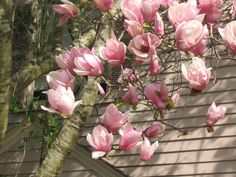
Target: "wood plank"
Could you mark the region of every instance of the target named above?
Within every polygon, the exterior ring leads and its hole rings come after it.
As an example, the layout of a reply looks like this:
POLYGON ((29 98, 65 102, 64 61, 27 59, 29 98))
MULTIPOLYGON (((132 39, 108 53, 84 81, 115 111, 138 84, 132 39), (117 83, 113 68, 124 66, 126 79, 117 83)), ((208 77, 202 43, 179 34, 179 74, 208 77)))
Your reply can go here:
POLYGON ((126 173, 133 177, 150 176, 159 176, 157 177, 164 176, 174 176, 176 175, 183 176, 187 174, 189 175, 194 174, 205 174, 209 173, 213 175, 219 173, 223 174, 226 173, 234 173, 235 175, 235 166, 236 160, 234 161, 223 161, 215 162, 203 163, 185 164, 177 164, 158 166, 148 166, 136 167, 138 166, 132 167, 123 167, 119 169, 122 169, 126 173))

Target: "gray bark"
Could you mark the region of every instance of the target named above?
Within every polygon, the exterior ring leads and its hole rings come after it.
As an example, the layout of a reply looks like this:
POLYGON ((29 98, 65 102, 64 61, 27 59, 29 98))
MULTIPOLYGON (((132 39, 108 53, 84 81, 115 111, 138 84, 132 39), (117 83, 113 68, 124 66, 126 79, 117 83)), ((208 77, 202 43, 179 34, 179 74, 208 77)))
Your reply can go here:
POLYGON ((10 0, 1 0, 0 3, 0 145, 1 147, 1 142, 5 135, 7 128, 8 122, 9 106, 11 90, 11 78, 12 56, 12 31, 11 27, 12 9, 12 1, 10 0))

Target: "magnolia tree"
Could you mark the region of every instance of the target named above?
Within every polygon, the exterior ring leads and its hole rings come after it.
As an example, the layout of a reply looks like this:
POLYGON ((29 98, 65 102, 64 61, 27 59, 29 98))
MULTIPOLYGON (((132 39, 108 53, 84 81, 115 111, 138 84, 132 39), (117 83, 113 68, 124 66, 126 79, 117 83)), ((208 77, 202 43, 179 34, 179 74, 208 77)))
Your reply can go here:
MULTIPOLYGON (((59 134, 47 154, 41 166, 37 172, 36 176, 55 176, 61 171, 65 158, 75 145, 87 120, 90 115, 96 100, 96 94, 100 94, 101 99, 105 99, 113 90, 109 74, 110 68, 122 71, 116 83, 120 90, 126 91, 120 97, 120 102, 135 106, 139 104, 147 106, 153 112, 153 118, 156 122, 142 129, 136 129, 129 121, 129 114, 119 111, 117 104, 108 105, 103 115, 99 117, 97 122, 91 133, 87 134, 87 141, 92 148, 92 158, 96 159, 106 156, 113 150, 126 151, 131 151, 136 148, 140 148, 140 160, 146 161, 151 159, 158 146, 158 138, 165 135, 165 128, 169 126, 175 129, 184 135, 188 134, 189 130, 174 126, 164 122, 164 114, 174 108, 180 97, 182 89, 187 84, 180 84, 175 87, 168 86, 166 79, 160 79, 161 73, 172 70, 177 76, 181 71, 181 82, 182 78, 187 81, 190 95, 194 96, 208 87, 210 79, 214 80, 211 66, 207 66, 207 60, 220 62, 224 59, 231 59, 236 52, 236 21, 234 21, 236 5, 235 1, 223 3, 223 0, 190 0, 186 1, 170 0, 124 0, 117 2, 110 0, 94 0, 93 3, 86 1, 79 2, 66 0, 61 0, 61 3, 51 5, 53 10, 58 15, 57 28, 68 28, 74 41, 73 34, 77 26, 73 23, 80 18, 80 25, 87 22, 83 19, 88 15, 85 10, 93 11, 101 20, 105 20, 107 25, 99 24, 94 35, 93 41, 85 46, 73 46, 62 51, 54 57, 59 70, 48 72, 46 78, 50 88, 47 92, 49 106, 40 106, 43 110, 59 115, 65 122, 59 134), (114 145, 114 133, 119 133, 119 145, 114 145), (108 38, 102 37, 102 31, 109 26, 108 38), (82 89, 78 90, 77 80, 82 80, 83 86, 79 85, 82 89), (107 89, 101 86, 101 82, 106 83, 107 89), (97 43, 98 39, 103 42, 97 43), (126 62, 130 63, 128 68, 126 62)), ((214 131, 214 126, 219 120, 224 118, 226 107, 217 105, 213 102, 205 114, 205 126, 210 133, 214 131)))

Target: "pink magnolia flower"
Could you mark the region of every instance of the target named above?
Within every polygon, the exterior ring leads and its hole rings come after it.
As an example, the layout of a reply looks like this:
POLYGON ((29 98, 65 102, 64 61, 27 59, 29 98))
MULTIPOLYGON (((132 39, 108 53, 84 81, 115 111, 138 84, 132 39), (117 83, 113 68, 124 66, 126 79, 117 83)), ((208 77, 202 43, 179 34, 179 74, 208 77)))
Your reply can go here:
POLYGON ((80 10, 78 9, 76 5, 68 0, 62 0, 60 1, 64 3, 65 4, 56 4, 52 6, 52 7, 55 12, 63 15, 59 20, 58 26, 63 26, 68 20, 73 18, 79 15, 80 14, 80 10))
POLYGON ((140 5, 141 11, 142 13, 145 20, 145 21, 150 22, 154 20, 155 15, 158 10, 160 6, 160 5, 159 1, 147 0, 142 0, 141 3, 141 7, 140 5))
POLYGON ((52 113, 57 113, 63 116, 69 117, 72 116, 73 113, 75 108, 80 104, 81 104, 81 101, 75 101, 75 98, 73 93, 70 87, 66 88, 60 85, 55 89, 57 90, 51 89, 49 89, 48 92, 48 100, 51 106, 51 108, 48 108, 44 106, 41 106, 42 109, 52 113))
POLYGON ((124 62, 126 51, 126 47, 124 43, 123 42, 119 42, 116 37, 114 33, 112 31, 112 37, 106 41, 106 46, 104 47, 100 47, 99 51, 100 55, 103 59, 107 60, 108 62, 109 63, 114 66, 121 66, 124 62))
POLYGON ((154 75, 159 73, 160 71, 160 67, 161 69, 158 58, 156 55, 152 60, 151 58, 150 64, 150 68, 149 69, 150 73, 154 75))
POLYGON ((104 68, 100 59, 91 51, 87 48, 82 48, 77 52, 79 52, 77 57, 74 59, 74 63, 76 67, 77 68, 73 69, 76 74, 83 76, 98 76, 102 74, 104 70, 104 68))
POLYGON ((69 71, 73 71, 73 67, 74 68, 76 67, 74 63, 74 59, 77 55, 78 52, 76 51, 80 49, 77 48, 75 47, 73 48, 69 51, 65 51, 61 54, 57 55, 55 60, 58 66, 63 69, 68 69, 69 71))
POLYGON ((95 127, 92 132, 92 135, 89 133, 86 138, 87 138, 88 143, 90 144, 95 151, 92 152, 92 158, 97 159, 103 156, 109 152, 112 146, 114 139, 113 135, 107 131, 107 129, 102 126, 99 125, 95 127))
POLYGON ((202 59, 197 57, 193 57, 192 59, 192 63, 188 66, 186 68, 186 65, 182 63, 181 68, 182 73, 185 78, 189 83, 191 88, 195 90, 201 91, 201 90, 205 89, 210 79, 211 75, 211 68, 206 68, 205 63, 202 59))
POLYGON ((190 51, 194 53, 196 55, 201 55, 205 52, 207 41, 206 37, 208 34, 208 30, 206 24, 204 27, 201 22, 197 20, 192 20, 190 21, 181 23, 177 28, 175 33, 176 37, 176 46, 179 50, 184 51, 190 51))
POLYGON ((141 24, 145 23, 144 22, 144 18, 143 15, 141 11, 141 0, 122 0, 121 5, 121 9, 124 14, 124 15, 128 20, 132 20, 140 23, 141 24))
POLYGON ((137 104, 138 102, 138 96, 136 87, 135 87, 131 85, 130 84, 128 91, 129 92, 127 92, 121 97, 123 101, 128 102, 131 104, 137 104))
POLYGON ((180 97, 179 91, 178 91, 172 95, 171 99, 174 104, 175 105, 178 101, 180 97))
POLYGON ((123 85, 125 86, 129 84, 128 83, 134 84, 133 83, 137 82, 137 81, 139 78, 137 71, 137 70, 126 68, 122 71, 122 72, 118 79, 118 82, 123 85))
POLYGON ((101 10, 106 11, 112 9, 112 8, 114 5, 114 0, 93 0, 93 3, 101 9, 101 10))
POLYGON ((167 103, 164 101, 167 101, 168 97, 168 89, 164 81, 163 81, 159 83, 151 83, 145 86, 144 91, 145 96, 158 108, 165 109, 167 107, 167 103))
POLYGON ((142 144, 141 143, 140 154, 140 160, 146 161, 150 160, 155 151, 158 147, 158 141, 155 142, 151 145, 149 140, 145 137, 144 136, 144 140, 142 144))
POLYGON ((164 125, 160 123, 153 123, 150 127, 146 129, 144 134, 145 134, 146 137, 151 138, 157 138, 163 135, 165 130, 165 125, 164 125))
POLYGON ((155 55, 156 55, 156 51, 155 51, 157 46, 161 43, 161 40, 155 34, 147 33, 143 33, 145 34, 135 36, 129 43, 128 49, 133 53, 136 55, 136 60, 139 61, 150 61, 154 54, 155 55))
POLYGON ((214 23, 215 20, 219 19, 222 15, 222 9, 221 11, 220 7, 223 3, 223 0, 207 0, 209 1, 203 0, 199 0, 199 6, 198 6, 200 10, 200 13, 205 14, 206 14, 206 21, 209 23, 214 23))
POLYGON ((125 18, 124 25, 124 26, 128 32, 132 37, 134 37, 138 35, 140 35, 144 33, 143 25, 136 21, 132 20, 126 20, 125 18))
POLYGON ((56 90, 56 88, 60 85, 66 88, 70 87, 73 92, 75 89, 75 77, 66 69, 61 69, 59 70, 50 72, 46 77, 46 79, 49 85, 49 87, 56 90))
POLYGON ((224 118, 227 108, 221 105, 220 106, 216 106, 215 102, 214 101, 208 109, 208 111, 206 117, 206 121, 207 125, 211 126, 215 125, 217 121, 224 118))
POLYGON ((157 12, 155 16, 154 23, 154 32, 162 36, 164 35, 164 25, 163 21, 158 12, 157 12))
POLYGON ((176 2, 171 5, 170 6, 168 10, 168 16, 171 23, 174 27, 176 27, 183 22, 186 22, 197 18, 198 14, 197 4, 196 0, 188 0, 187 2, 179 3, 176 2))
POLYGON ((102 124, 111 132, 116 132, 125 124, 128 119, 128 117, 117 109, 117 107, 113 104, 109 104, 106 109, 104 114, 102 115, 101 120, 102 124))
POLYGON ((123 129, 119 129, 121 130, 119 132, 121 136, 119 144, 119 148, 124 151, 126 151, 130 150, 136 146, 138 142, 142 135, 142 132, 136 131, 134 129, 130 123, 128 123, 124 125, 123 129))
POLYGON ((224 29, 222 28, 218 28, 218 30, 221 36, 227 45, 230 49, 233 54, 236 54, 236 32, 235 34, 236 28, 236 21, 232 21, 230 22, 226 25, 224 29))

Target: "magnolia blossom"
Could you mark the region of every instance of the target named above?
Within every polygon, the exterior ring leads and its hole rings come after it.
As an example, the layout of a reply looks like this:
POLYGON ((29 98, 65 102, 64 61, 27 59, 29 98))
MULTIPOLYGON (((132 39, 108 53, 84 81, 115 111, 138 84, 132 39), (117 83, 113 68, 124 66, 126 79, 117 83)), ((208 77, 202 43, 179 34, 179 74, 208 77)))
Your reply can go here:
POLYGON ((141 130, 140 132, 135 130, 134 129, 131 124, 128 123, 124 125, 123 129, 119 129, 121 130, 119 132, 121 136, 119 144, 119 148, 124 151, 127 151, 135 147, 137 144, 142 135, 142 134, 141 130))
POLYGON ((161 40, 155 34, 149 33, 143 33, 145 34, 135 36, 129 43, 129 45, 128 47, 130 51, 136 55, 136 60, 139 61, 150 61, 154 54, 155 56, 156 52, 155 50, 157 46, 161 43, 161 40))
POLYGON ((205 89, 210 79, 211 75, 211 68, 206 68, 205 63, 202 59, 197 57, 193 57, 192 59, 192 63, 188 66, 182 63, 181 68, 182 73, 185 78, 189 83, 191 88, 195 90, 201 91, 201 90, 205 89))
POLYGON ((168 90, 166 85, 164 81, 156 83, 151 83, 145 86, 144 91, 145 96, 157 107, 163 109, 165 109, 167 107, 167 103, 166 102, 168 99, 168 90))
POLYGON ((124 14, 124 15, 128 20, 132 20, 140 23, 141 24, 145 23, 144 22, 144 18, 143 15, 141 11, 141 0, 122 0, 121 5, 121 9, 124 14))
POLYGON ((65 51, 61 54, 57 55, 55 60, 58 66, 63 69, 67 69, 71 71, 76 67, 74 63, 74 59, 78 54, 78 50, 80 49, 75 47, 73 48, 69 51, 65 51))
POLYGON ((115 36, 115 35, 112 31, 112 37, 106 41, 106 46, 104 47, 100 47, 99 52, 100 52, 100 56, 106 60, 112 65, 115 66, 121 66, 124 62, 126 51, 126 47, 124 43, 123 42, 119 42, 115 36))
POLYGON ((155 142, 151 145, 149 140, 145 137, 144 136, 144 140, 141 145, 140 152, 140 160, 146 161, 151 159, 152 156, 155 151, 158 147, 158 141, 155 142))
POLYGON ((177 26, 183 22, 185 22, 198 18, 197 16, 198 14, 197 4, 196 0, 188 0, 187 2, 179 3, 176 2, 171 5, 170 6, 168 10, 168 16, 170 21, 172 25, 176 27, 177 26))
POLYGON ((206 121, 207 125, 211 126, 215 125, 215 123, 219 120, 224 118, 226 110, 227 110, 226 107, 222 106, 223 105, 217 106, 216 105, 214 101, 208 109, 208 111, 206 117, 206 121))
POLYGON ((172 95, 171 99, 174 105, 177 103, 180 97, 179 91, 178 91, 172 95))
POLYGON ((160 2, 159 1, 151 0, 142 0, 141 3, 141 11, 145 20, 145 21, 150 22, 154 20, 155 15, 158 10, 160 6, 160 2))
POLYGON ((106 11, 112 9, 112 8, 114 5, 114 0, 93 0, 93 3, 101 9, 101 10, 106 11))
POLYGON ((226 25, 224 29, 222 28, 218 28, 218 30, 221 36, 227 45, 230 49, 233 54, 236 54, 236 31, 235 33, 236 29, 236 21, 232 21, 230 22, 226 25))
POLYGON ((217 19, 221 18, 222 14, 223 14, 221 9, 220 8, 223 3, 223 0, 199 0, 199 6, 198 6, 200 10, 200 13, 205 14, 206 14, 206 21, 209 23, 214 23, 217 19))
POLYGON ((60 1, 64 3, 65 4, 56 4, 52 6, 52 7, 55 12, 63 15, 60 19, 58 25, 59 26, 63 26, 68 20, 73 18, 79 15, 80 13, 80 11, 75 4, 74 4, 68 0, 62 0, 60 1))
POLYGON ((158 58, 157 56, 155 57, 152 59, 151 58, 150 64, 150 68, 149 69, 150 73, 154 75, 154 74, 158 74, 160 71, 160 67, 161 69, 158 58))
POLYGON ((100 59, 91 51, 87 48, 82 48, 77 52, 79 52, 77 57, 74 59, 74 63, 76 67, 77 68, 73 69, 76 74, 83 76, 98 76, 102 74, 104 70, 104 68, 100 59))
POLYGON ((102 124, 111 132, 117 132, 126 122, 128 118, 126 115, 119 111, 115 105, 114 104, 110 104, 106 109, 104 114, 102 115, 101 120, 102 124))
POLYGON ((163 21, 158 12, 157 12, 155 16, 154 23, 154 32, 162 36, 164 35, 164 25, 163 21))
POLYGON ((208 30, 206 24, 204 27, 201 22, 197 20, 192 20, 187 22, 182 22, 177 28, 175 33, 176 37, 176 46, 179 50, 184 51, 190 51, 192 52, 196 55, 202 55, 204 52, 206 48, 207 40, 206 42, 206 37, 208 34, 208 30))
POLYGON ((145 136, 149 138, 157 138, 163 135, 163 134, 165 130, 165 125, 164 125, 160 123, 153 123, 152 125, 145 130, 145 136))
POLYGON ((102 126, 99 125, 95 127, 92 132, 92 135, 89 133, 86 138, 87 138, 88 143, 90 144, 95 151, 92 152, 92 158, 96 159, 103 156, 109 152, 112 146, 114 139, 113 135, 107 131, 107 129, 102 126))
POLYGON ((125 18, 124 25, 124 26, 128 32, 132 37, 134 37, 138 35, 140 35, 144 33, 143 25, 136 21, 132 20, 126 20, 125 18))
POLYGON ((57 90, 51 89, 49 89, 48 94, 48 100, 51 106, 51 108, 46 108, 48 107, 41 106, 42 109, 52 113, 57 113, 63 116, 69 117, 67 116, 72 116, 73 113, 75 108, 82 102, 80 101, 75 101, 75 98, 73 93, 70 87, 66 88, 60 85, 55 89, 57 90))
POLYGON ((133 83, 137 82, 137 81, 139 78, 137 71, 137 70, 126 68, 122 71, 122 72, 118 79, 118 82, 123 85, 125 86, 129 83, 133 84, 133 83))
POLYGON ((126 102, 128 102, 132 104, 137 104, 138 102, 138 96, 136 87, 132 86, 133 85, 130 85, 128 91, 129 92, 127 92, 122 96, 122 100, 126 102))
POLYGON ((56 88, 60 85, 67 88, 70 87, 72 90, 73 92, 75 89, 75 77, 66 69, 61 69, 59 70, 50 72, 46 77, 46 79, 49 85, 49 87, 56 90, 56 88))

